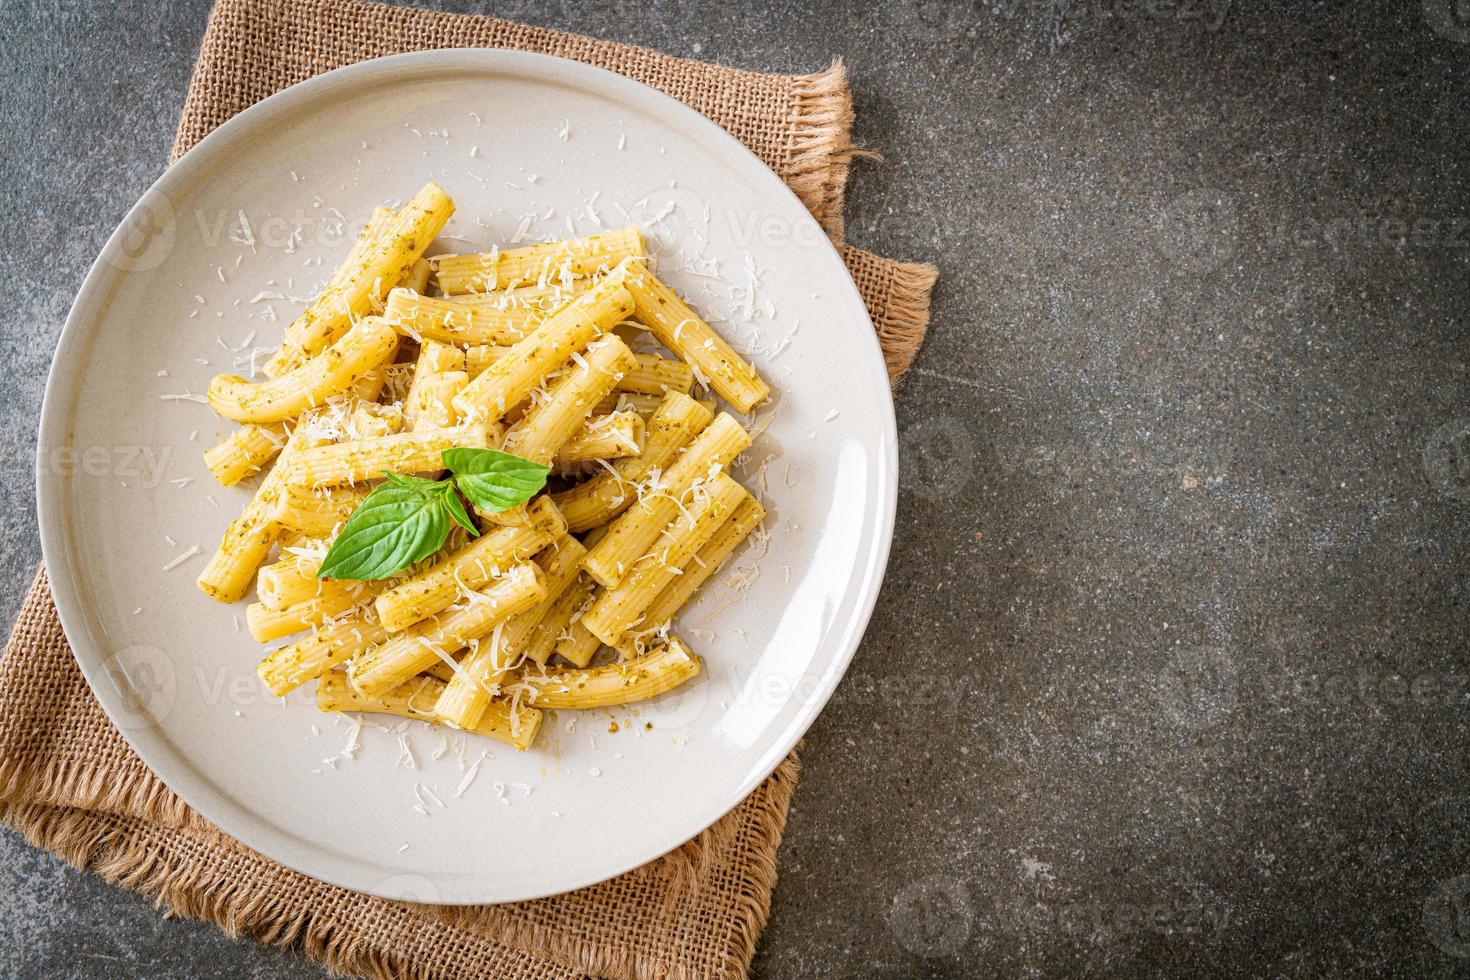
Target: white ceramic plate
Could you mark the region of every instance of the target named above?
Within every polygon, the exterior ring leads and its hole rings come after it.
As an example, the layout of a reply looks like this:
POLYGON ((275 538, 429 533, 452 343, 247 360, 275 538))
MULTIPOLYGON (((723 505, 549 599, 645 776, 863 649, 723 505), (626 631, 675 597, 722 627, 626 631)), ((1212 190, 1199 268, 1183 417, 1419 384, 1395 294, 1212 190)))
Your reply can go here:
POLYGON ((886 374, 868 316, 838 255, 785 185, 725 131, 664 95, 620 76, 568 61, 513 52, 455 50, 397 56, 340 69, 278 94, 223 125, 162 176, 108 242, 82 287, 62 334, 42 413, 38 475, 42 543, 64 628, 94 693, 136 750, 173 790, 231 836, 289 867, 336 884, 390 898, 448 903, 499 902, 554 894, 612 877, 674 848, 727 812, 771 772, 812 722, 846 668, 875 603, 893 530, 897 439, 886 374), (310 685, 281 703, 264 692, 252 672, 263 652, 242 629, 244 602, 228 608, 204 599, 192 582, 249 491, 214 487, 199 453, 229 429, 203 404, 170 396, 203 392, 214 373, 232 369, 232 346, 269 345, 331 270, 373 205, 405 199, 430 178, 446 187, 459 209, 434 253, 508 243, 530 213, 528 241, 596 231, 589 207, 611 228, 636 220, 661 247, 656 268, 749 354, 778 393, 772 420, 737 476, 754 488, 764 459, 769 547, 748 546, 706 589, 708 597, 678 628, 709 666, 697 683, 642 706, 549 718, 536 749, 526 752, 412 723, 404 736, 364 726, 354 759, 341 757, 355 726, 349 717, 318 713, 310 685), (736 567, 759 568, 743 602, 721 609, 736 567), (163 570, 196 544, 205 553, 163 570))

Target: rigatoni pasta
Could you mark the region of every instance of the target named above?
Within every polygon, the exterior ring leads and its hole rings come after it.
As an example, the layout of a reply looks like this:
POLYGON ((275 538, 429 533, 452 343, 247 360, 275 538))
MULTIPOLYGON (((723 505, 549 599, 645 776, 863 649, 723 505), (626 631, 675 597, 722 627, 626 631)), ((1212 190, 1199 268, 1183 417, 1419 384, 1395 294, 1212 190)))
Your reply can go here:
POLYGON ((770 389, 751 365, 743 358, 670 288, 659 280, 640 262, 628 262, 624 283, 633 299, 639 318, 660 341, 676 353, 712 387, 714 391, 741 412, 747 412, 770 395, 770 389))
POLYGON ((637 488, 647 477, 666 468, 695 436, 709 424, 713 414, 688 397, 675 392, 665 396, 659 408, 647 422, 643 452, 634 457, 621 459, 606 471, 551 497, 574 532, 589 531, 605 524, 620 514, 638 499, 637 488))
POLYGON ((688 507, 677 513, 645 554, 615 586, 606 589, 582 618, 583 626, 610 646, 617 646, 624 633, 642 623, 644 613, 663 588, 684 572, 684 567, 748 494, 741 486, 727 475, 719 474, 688 507))
POLYGON ((529 749, 548 710, 604 708, 655 697, 697 677, 702 662, 673 631, 672 619, 764 518, 764 507, 728 471, 752 437, 734 417, 719 413, 705 386, 744 413, 766 398, 770 389, 750 364, 651 270, 643 234, 634 226, 591 236, 461 255, 435 254, 431 245, 455 207, 443 189, 429 183, 400 209, 377 208, 320 296, 289 326, 261 381, 221 374, 209 385, 208 404, 239 426, 205 453, 206 465, 222 487, 259 482, 198 581, 202 592, 222 602, 237 602, 255 583, 256 599, 244 609, 244 627, 260 642, 284 641, 257 665, 260 681, 277 697, 316 681, 316 705, 323 711, 373 712, 448 726, 529 749))
POLYGON ((640 490, 637 504, 616 519, 590 552, 584 564, 589 575, 608 588, 615 587, 635 562, 645 555, 660 533, 684 507, 684 500, 692 493, 698 492, 704 483, 716 479, 724 467, 750 444, 751 437, 730 415, 721 414, 695 438, 684 452, 657 481, 640 490))
POLYGON ((661 395, 669 391, 679 391, 687 394, 692 388, 694 380, 694 371, 687 363, 653 354, 638 354, 636 358, 636 365, 621 378, 617 386, 620 391, 654 395, 661 395))
POLYGON ((461 728, 471 728, 476 724, 492 698, 500 692, 500 684, 521 661, 526 645, 535 629, 579 574, 579 564, 587 551, 575 538, 564 535, 553 542, 537 556, 536 565, 542 569, 545 593, 537 604, 513 617, 495 635, 483 640, 462 660, 433 710, 440 719, 461 728))
POLYGON ((564 284, 576 279, 605 273, 626 259, 640 258, 646 253, 642 237, 636 226, 598 235, 506 250, 441 258, 435 264, 439 284, 446 294, 475 293, 532 285, 543 288, 551 283, 564 284))
POLYGON ((397 348, 397 336, 385 320, 369 317, 358 321, 339 341, 298 368, 261 383, 253 383, 235 375, 218 375, 210 384, 207 395, 210 406, 221 415, 242 422, 268 423, 291 419, 348 389, 375 369, 391 360, 397 348))
POLYGON ((585 428, 591 407, 609 392, 623 374, 635 366, 636 358, 621 340, 610 334, 588 346, 585 357, 574 353, 572 363, 565 366, 543 400, 533 406, 506 436, 503 445, 505 451, 545 465, 549 464, 575 433, 585 428))
POLYGON ((431 182, 423 187, 400 211, 393 213, 349 256, 325 292, 287 329, 281 349, 266 366, 266 374, 274 378, 296 368, 334 343, 352 324, 354 320, 380 308, 388 291, 409 275, 453 213, 453 203, 443 189, 431 182))
POLYGON ((310 487, 300 483, 288 483, 280 496, 276 499, 272 513, 275 523, 282 529, 313 537, 328 536, 347 520, 365 500, 370 490, 367 486, 344 486, 325 489, 310 487))
POLYGON ((612 413, 588 419, 574 435, 561 444, 555 455, 555 461, 559 467, 569 467, 575 464, 640 456, 644 453, 646 425, 641 415, 630 411, 612 413))
POLYGON ((447 611, 444 615, 425 619, 401 632, 390 636, 386 642, 353 661, 349 673, 355 688, 367 694, 378 694, 387 691, 433 664, 457 652, 512 616, 533 607, 545 597, 547 590, 545 577, 533 563, 523 563, 513 567, 481 591, 471 592, 463 604, 447 611))
POLYGON ((444 450, 462 446, 485 447, 498 435, 493 428, 480 424, 441 429, 422 429, 393 435, 313 447, 292 458, 288 466, 288 478, 293 485, 315 488, 352 484, 377 477, 386 469, 410 474, 441 469, 440 456, 444 450))
POLYGON ((305 683, 322 676, 336 667, 385 643, 389 636, 369 610, 333 620, 307 637, 276 650, 258 665, 257 673, 272 694, 281 697, 305 683))
POLYGON ((625 661, 588 668, 555 669, 544 673, 528 672, 520 683, 530 704, 540 708, 585 709, 607 707, 645 700, 673 689, 698 674, 702 666, 701 660, 677 637, 670 637, 664 644, 644 655, 625 661))
POLYGON ((455 408, 467 419, 500 420, 573 354, 582 351, 596 338, 632 312, 631 298, 620 282, 610 277, 563 307, 481 372, 454 400, 455 408))
POLYGON ((243 424, 224 440, 204 453, 205 463, 211 474, 221 486, 232 486, 244 479, 262 471, 283 448, 286 440, 286 426, 278 422, 261 425, 250 423, 243 424))
POLYGON ((448 299, 425 296, 411 290, 399 288, 390 293, 383 317, 403 334, 413 339, 461 345, 509 345, 520 341, 546 318, 547 312, 533 306, 514 306, 503 308, 485 304, 467 304, 448 299))

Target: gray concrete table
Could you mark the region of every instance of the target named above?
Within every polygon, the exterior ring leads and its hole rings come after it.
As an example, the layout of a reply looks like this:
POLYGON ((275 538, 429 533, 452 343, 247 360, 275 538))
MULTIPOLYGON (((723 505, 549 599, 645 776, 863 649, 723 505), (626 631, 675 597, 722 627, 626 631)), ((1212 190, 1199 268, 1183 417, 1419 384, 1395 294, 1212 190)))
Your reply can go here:
MULTIPOLYGON (((1450 0, 1392 3, 1235 5, 1226 0, 1032 0, 700 4, 687 0, 512 3, 449 4, 754 69, 808 70, 845 56, 858 99, 858 138, 885 158, 857 168, 847 210, 852 241, 890 256, 937 260, 944 273, 930 339, 898 397, 904 488, 887 587, 847 682, 810 734, 758 976, 1110 973, 1393 971, 1450 976, 1470 969, 1470 810, 1466 571, 1470 571, 1470 182, 1470 26, 1450 0)), ((7 2, 0 11, 0 281, 5 283, 0 493, 7 617, 39 557, 29 459, 50 350, 75 288, 103 239, 163 165, 207 11, 207 0, 158 4, 7 2)), ((317 972, 302 959, 179 920, 0 833, 0 976, 295 977, 317 972)))

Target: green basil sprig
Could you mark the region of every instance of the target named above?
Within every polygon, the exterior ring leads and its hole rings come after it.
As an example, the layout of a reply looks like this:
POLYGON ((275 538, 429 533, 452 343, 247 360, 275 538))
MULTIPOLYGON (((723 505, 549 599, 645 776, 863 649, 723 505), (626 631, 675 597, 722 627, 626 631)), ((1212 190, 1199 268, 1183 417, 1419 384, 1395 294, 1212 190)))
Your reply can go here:
POLYGON ((512 508, 532 498, 544 485, 550 468, 526 459, 494 450, 455 447, 440 454, 452 476, 438 481, 384 470, 385 483, 372 490, 343 526, 317 571, 318 579, 376 580, 389 577, 441 549, 454 522, 478 536, 459 494, 488 513, 512 508))
POLYGON ((550 469, 525 458, 495 450, 468 448, 454 448, 442 452, 442 458, 447 468, 453 473, 456 486, 471 502, 487 511, 494 512, 514 507, 528 500, 544 486, 550 469))

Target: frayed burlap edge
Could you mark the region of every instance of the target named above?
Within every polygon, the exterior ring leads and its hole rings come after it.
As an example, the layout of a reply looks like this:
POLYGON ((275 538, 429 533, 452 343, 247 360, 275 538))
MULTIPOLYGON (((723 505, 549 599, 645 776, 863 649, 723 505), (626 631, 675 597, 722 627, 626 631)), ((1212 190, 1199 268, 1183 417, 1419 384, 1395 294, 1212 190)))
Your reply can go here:
MULTIPOLYGON (((360 958, 334 930, 354 935, 351 925, 338 919, 303 919, 304 896, 294 903, 284 896, 303 894, 295 889, 272 889, 268 902, 259 892, 233 893, 228 883, 210 880, 218 862, 185 861, 167 847, 217 848, 216 854, 249 855, 256 861, 268 861, 216 829, 141 765, 129 767, 110 752, 79 756, 31 742, 38 734, 25 724, 9 730, 6 753, 0 760, 0 818, 46 849, 113 882, 148 893, 174 913, 209 920, 232 934, 242 933, 283 946, 300 938, 307 955, 334 967, 374 965, 383 951, 368 950, 360 958)), ((729 915, 730 931, 719 946, 725 972, 737 976, 747 967, 767 917, 776 876, 775 855, 800 768, 794 751, 751 798, 683 845, 631 873, 651 881, 665 915, 678 909, 720 866, 734 870, 740 888, 729 915)), ((618 945, 604 937, 548 929, 538 923, 538 902, 492 907, 418 907, 417 921, 436 928, 459 929, 463 942, 492 940, 519 955, 547 959, 578 971, 597 964, 616 975, 688 975, 690 966, 672 958, 683 950, 666 946, 660 959, 635 944, 618 945)), ((13 628, 5 656, 7 661, 40 644, 64 644, 45 568, 40 566, 13 628)), ((303 877, 277 866, 280 874, 303 877)), ((363 895, 355 901, 377 902, 363 895)))
POLYGON ((134 815, 173 829, 202 830, 211 829, 211 825, 200 817, 158 779, 152 777, 141 784, 131 780, 119 780, 117 772, 105 767, 68 760, 40 769, 28 770, 13 757, 0 764, 0 801, 26 800, 36 805, 79 808, 109 814, 134 815))
POLYGON ((199 888, 189 870, 169 862, 144 830, 128 818, 106 818, 92 811, 0 802, 0 819, 21 833, 31 844, 55 854, 76 867, 94 872, 107 881, 142 894, 175 915, 211 922, 233 938, 247 936, 261 942, 285 948, 299 944, 306 956, 333 971, 389 980, 429 980, 434 973, 391 951, 376 949, 342 925, 317 922, 313 911, 303 908, 287 909, 269 893, 243 894, 228 886, 216 889, 199 888))
MULTIPOLYGON (((313 910, 291 907, 277 897, 234 893, 227 887, 200 888, 196 869, 165 861, 141 823, 154 822, 156 833, 180 834, 224 847, 240 847, 189 808, 153 775, 143 781, 119 780, 116 772, 83 761, 55 759, 44 768, 27 772, 9 758, 0 767, 0 817, 35 844, 106 879, 144 893, 175 914, 210 921, 229 933, 284 947, 299 943, 306 956, 332 969, 378 978, 434 976, 434 971, 374 945, 344 923, 318 918, 313 910)), ((651 957, 646 949, 606 942, 586 943, 535 922, 527 906, 510 905, 439 909, 438 915, 449 927, 502 937, 508 946, 547 957, 572 969, 621 976, 693 977, 687 967, 651 957)), ((923 342, 930 316, 929 297, 938 273, 930 264, 885 262, 856 247, 842 246, 843 258, 858 278, 872 280, 883 270, 871 293, 885 298, 882 306, 871 311, 892 383, 897 386, 923 342)), ((725 977, 744 977, 768 917, 777 871, 775 858, 800 767, 794 752, 772 774, 766 796, 755 809, 756 838, 769 837, 773 847, 761 853, 747 852, 737 864, 748 875, 732 923, 725 977)), ((648 874, 667 882, 666 902, 677 903, 740 840, 740 811, 733 811, 679 848, 631 874, 648 874)), ((18 634, 37 614, 55 618, 44 568, 40 568, 14 630, 18 634)))
POLYGON ((892 387, 896 389, 912 364, 926 336, 930 318, 932 293, 940 272, 933 264, 904 262, 886 259, 850 245, 843 245, 838 248, 842 258, 865 300, 878 339, 892 387))
POLYGON ((906 374, 924 341, 929 323, 932 293, 940 272, 934 265, 925 263, 895 263, 888 309, 875 325, 889 375, 895 388, 906 374))
MULTIPOLYGON (((381 978, 442 976, 443 967, 373 943, 348 924, 304 903, 289 903, 276 894, 244 891, 210 877, 208 863, 182 860, 160 845, 167 839, 246 851, 188 808, 154 776, 142 781, 119 780, 116 772, 78 760, 54 759, 42 771, 24 772, 11 761, 0 767, 0 818, 36 845, 107 880, 141 892, 172 913, 211 922, 231 936, 245 935, 282 948, 299 945, 305 955, 330 969, 381 978)), ((756 839, 769 839, 773 847, 757 853, 747 849, 736 864, 745 876, 727 937, 729 954, 720 975, 731 978, 745 976, 768 917, 776 873, 776 855, 800 766, 794 752, 773 774, 748 816, 735 810, 683 846, 631 874, 652 875, 668 883, 664 901, 675 903, 741 841, 741 819, 753 820, 756 839)), ((834 240, 841 242, 844 189, 853 158, 872 155, 851 145, 853 114, 845 69, 839 58, 822 72, 790 77, 799 120, 787 149, 790 183, 834 240)), ((575 970, 626 976, 694 977, 688 965, 650 956, 647 949, 607 942, 578 941, 536 922, 526 905, 435 909, 415 919, 426 928, 460 930, 460 938, 494 939, 519 956, 541 956, 575 970)), ((843 254, 853 272, 885 265, 885 307, 871 311, 892 383, 897 386, 923 340, 929 320, 929 295, 938 273, 931 265, 888 262, 846 245, 843 254)), ((27 597, 51 604, 43 568, 27 597)), ((182 154, 186 137, 182 127, 171 160, 182 154)))
MULTIPOLYGON (((772 843, 763 852, 748 851, 730 866, 740 868, 745 878, 725 946, 730 955, 720 976, 728 980, 745 977, 770 913, 771 897, 778 877, 776 858, 800 769, 799 750, 794 750, 767 779, 764 794, 753 811, 754 828, 747 837, 772 843)), ((654 976, 671 980, 702 980, 706 975, 649 955, 647 949, 624 943, 603 940, 597 944, 582 943, 531 918, 525 905, 494 905, 445 910, 450 919, 463 918, 483 924, 486 930, 516 947, 543 951, 556 961, 594 975, 654 976)), ((647 873, 673 880, 684 879, 674 892, 697 885, 698 878, 739 840, 739 824, 746 816, 737 808, 686 844, 634 873, 647 873)))
MULTIPOLYGON (((765 76, 785 83, 791 97, 790 130, 783 152, 784 160, 769 160, 835 242, 843 238, 843 205, 846 181, 853 158, 877 156, 854 147, 850 140, 854 113, 845 67, 839 58, 824 70, 808 74, 765 76)), ((222 1, 215 5, 206 26, 169 159, 171 164, 227 118, 246 107, 242 103, 219 115, 211 106, 212 102, 237 102, 238 90, 228 85, 235 80, 217 77, 218 59, 240 60, 251 56, 237 48, 239 25, 230 19, 235 6, 222 1)), ((674 58, 633 45, 615 45, 555 30, 527 28, 533 35, 527 48, 617 69, 596 56, 612 45, 628 52, 647 51, 676 63, 684 62, 692 72, 721 72, 736 77, 760 74, 707 63, 674 58), (576 50, 547 50, 563 42, 571 43, 576 50)), ((476 16, 367 2, 349 5, 341 11, 324 2, 315 13, 324 18, 381 9, 405 18, 423 17, 447 31, 457 22, 473 20, 476 16)), ((430 47, 412 46, 403 50, 426 50, 430 47)))
POLYGON ((837 243, 843 240, 843 210, 846 185, 852 159, 861 153, 851 143, 851 133, 854 115, 845 66, 839 57, 825 71, 793 77, 793 94, 796 100, 796 121, 787 150, 791 164, 784 180, 808 206, 823 228, 837 243))
MULTIPOLYGON (((284 948, 298 945, 308 957, 332 970, 386 980, 433 977, 433 964, 415 963, 310 905, 288 903, 275 895, 201 880, 211 875, 207 862, 185 867, 167 858, 152 835, 180 833, 164 827, 148 828, 141 818, 72 807, 0 802, 0 820, 19 831, 28 841, 75 866, 148 897, 174 915, 211 922, 233 937, 243 936, 284 948)), ((433 910, 419 907, 448 930, 469 931, 477 938, 489 933, 508 946, 547 957, 567 967, 600 976, 654 976, 678 980, 696 980, 702 975, 648 954, 647 949, 612 943, 587 943, 528 918, 529 907, 515 905, 433 910)), ((745 976, 770 912, 770 899, 777 877, 775 856, 799 772, 799 762, 794 752, 771 775, 766 796, 754 811, 755 836, 774 845, 757 858, 740 863, 747 873, 725 947, 730 954, 720 975, 728 980, 745 976)), ((644 869, 647 873, 694 877, 737 839, 737 814, 733 812, 687 844, 644 869)), ((210 827, 198 832, 211 847, 240 847, 210 827)))

